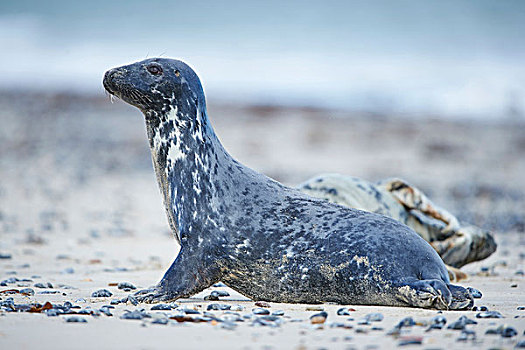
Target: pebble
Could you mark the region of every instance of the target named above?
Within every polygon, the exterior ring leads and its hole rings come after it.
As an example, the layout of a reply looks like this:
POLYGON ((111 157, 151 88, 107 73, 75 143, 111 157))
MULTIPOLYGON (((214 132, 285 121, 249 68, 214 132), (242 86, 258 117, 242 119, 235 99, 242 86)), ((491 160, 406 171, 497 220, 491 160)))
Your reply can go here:
POLYGON ((2 281, 2 283, 10 284, 13 283, 19 282, 19 279, 15 277, 11 277, 7 279, 2 281))
POLYGON ((351 315, 350 312, 351 311, 355 311, 355 309, 351 309, 343 307, 337 310, 337 315, 342 316, 347 316, 351 315))
POLYGON ((140 320, 144 318, 150 318, 151 316, 143 310, 136 310, 132 311, 126 310, 126 312, 119 318, 124 319, 140 320))
POLYGON ((221 304, 213 303, 215 304, 210 304, 207 306, 207 310, 213 310, 217 311, 222 310, 222 311, 226 310, 230 310, 231 308, 231 306, 226 304, 221 304))
POLYGON ((235 313, 229 313, 222 316, 223 321, 228 322, 244 322, 244 320, 239 314, 235 313))
POLYGON ((465 329, 466 325, 473 324, 477 324, 477 322, 468 318, 465 316, 461 316, 458 320, 452 323, 447 327, 448 329, 461 330, 465 329))
POLYGON ((214 295, 214 291, 215 292, 214 290, 210 295, 206 295, 204 298, 204 300, 213 301, 218 301, 219 299, 219 295, 215 293, 214 295))
POLYGON ((394 328, 387 332, 387 335, 397 336, 399 335, 402 328, 405 327, 411 327, 416 324, 412 317, 407 317, 403 319, 394 327, 394 328))
POLYGON ((479 306, 481 307, 474 306, 472 309, 472 311, 488 311, 488 307, 484 306, 479 306))
POLYGON ((519 341, 516 345, 515 348, 525 348, 525 340, 523 340, 519 341))
POLYGON ((501 337, 507 338, 515 336, 518 334, 517 330, 514 328, 506 325, 502 325, 497 328, 490 328, 486 330, 485 334, 497 335, 501 335, 501 337))
POLYGON ((77 323, 87 323, 87 320, 84 318, 77 316, 71 316, 66 318, 66 322, 77 323))
POLYGON ((23 288, 25 289, 21 289, 20 292, 21 294, 31 296, 35 294, 35 291, 33 289, 29 288, 23 288))
POLYGON ((407 317, 403 319, 398 323, 397 327, 401 328, 404 327, 410 327, 415 325, 416 323, 412 317, 407 317))
POLYGON ((119 282, 117 286, 118 289, 128 289, 133 290, 137 289, 134 285, 128 282, 119 282))
POLYGON ((222 290, 216 290, 218 291, 214 291, 211 293, 215 292, 217 293, 219 297, 226 297, 230 296, 229 292, 222 290))
POLYGON ((201 313, 197 310, 188 308, 183 308, 185 309, 180 310, 186 314, 199 314, 201 313))
POLYGON ((127 302, 131 303, 132 305, 137 306, 139 302, 138 302, 137 298, 131 295, 129 295, 127 299, 127 302))
POLYGON ((485 312, 476 314, 476 318, 503 318, 503 317, 500 312, 496 311, 487 311, 485 312))
POLYGON ((506 328, 505 326, 501 333, 501 336, 505 338, 507 338, 515 336, 519 333, 517 331, 515 328, 507 326, 506 328))
POLYGON ((473 298, 477 299, 482 298, 482 294, 479 290, 472 287, 467 287, 467 289, 471 294, 473 298))
POLYGON ((365 319, 370 322, 380 322, 383 320, 384 316, 380 313, 370 313, 366 315, 365 314, 365 319))
POLYGON ((282 318, 274 316, 265 315, 265 316, 258 317, 253 320, 252 325, 253 326, 262 326, 279 327, 283 323, 282 318))
POLYGON ((257 306, 263 308, 270 308, 271 306, 268 302, 262 301, 257 301, 256 303, 255 301, 255 306, 257 306))
POLYGON ((252 313, 256 315, 270 315, 270 311, 265 308, 259 308, 261 307, 252 309, 252 313))
POLYGON ((227 330, 233 330, 238 326, 235 323, 231 322, 224 322, 221 324, 221 328, 227 330))
POLYGON ((100 289, 100 290, 93 292, 91 296, 94 297, 110 297, 114 294, 112 293, 106 289, 100 289))
POLYGON ((224 283, 220 282, 216 283, 212 286, 215 287, 227 287, 224 283))
POLYGON ((519 311, 521 311, 525 310, 525 306, 521 306, 517 307, 518 312, 519 311))
POLYGON ((115 299, 111 300, 110 304, 112 305, 116 305, 120 304, 120 300, 118 299, 115 299))
POLYGON ((62 313, 59 310, 55 309, 47 309, 49 310, 45 310, 45 314, 49 317, 55 317, 62 313))
POLYGON ((15 289, 8 289, 10 290, 5 290, 1 291, 1 294, 18 294, 19 292, 19 290, 15 289))
POLYGON ((328 316, 327 312, 323 311, 321 312, 310 316, 310 320, 311 324, 323 324, 326 320, 328 316))
POLYGON ((353 327, 352 325, 348 323, 338 322, 334 322, 330 324, 330 328, 339 328, 352 329, 353 327))
POLYGON ((0 253, 0 259, 12 259, 12 255, 10 254, 4 253, 0 253))
POLYGON ((182 314, 178 314, 170 317, 170 319, 172 319, 180 323, 187 322, 200 322, 200 321, 189 316, 182 314))
POLYGON ((277 310, 273 312, 272 315, 275 316, 284 316, 285 312, 282 310, 277 310))
POLYGON ((212 319, 210 320, 215 320, 220 321, 222 320, 215 315, 215 314, 210 312, 204 311, 203 313, 203 317, 206 317, 212 319))
POLYGON ((34 287, 37 288, 53 288, 53 285, 51 283, 47 282, 48 283, 38 283, 34 284, 34 287))
POLYGON ((238 305, 234 305, 231 307, 231 311, 242 311, 246 308, 244 306, 237 304, 238 305))
POLYGON ((443 316, 442 315, 438 315, 433 317, 432 317, 430 321, 432 325, 433 324, 439 325, 442 327, 447 323, 447 319, 443 316))
POLYGON ((167 304, 163 304, 161 303, 156 305, 155 305, 150 308, 150 310, 170 310, 173 308, 169 305, 167 304))
POLYGON ((168 324, 169 320, 166 318, 158 318, 154 320, 153 319, 152 324, 159 324, 164 325, 168 324))
POLYGON ((110 312, 110 308, 108 306, 104 306, 100 308, 99 311, 109 317, 113 316, 114 315, 110 312))
POLYGON ((219 292, 215 290, 211 292, 210 295, 218 298, 219 297, 221 296, 219 292))

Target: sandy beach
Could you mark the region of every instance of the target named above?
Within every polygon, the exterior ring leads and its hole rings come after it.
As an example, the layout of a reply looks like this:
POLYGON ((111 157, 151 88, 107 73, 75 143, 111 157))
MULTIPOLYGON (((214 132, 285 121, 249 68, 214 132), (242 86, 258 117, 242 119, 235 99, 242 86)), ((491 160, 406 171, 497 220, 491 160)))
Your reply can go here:
POLYGON ((492 121, 442 119, 437 116, 391 116, 306 108, 229 105, 208 102, 209 114, 220 140, 237 160, 291 187, 321 173, 344 173, 373 181, 394 176, 404 178, 427 193, 432 200, 465 221, 493 231, 499 248, 489 259, 463 267, 469 278, 459 284, 479 289, 484 296, 476 301, 477 310, 464 312, 353 305, 311 305, 270 303, 270 314, 282 309, 284 315, 262 319, 251 311, 258 306, 228 287, 215 287, 172 305, 171 310, 150 310, 153 305, 121 301, 132 292, 118 288, 118 283, 127 282, 140 289, 157 284, 179 249, 170 232, 151 163, 142 114, 119 101, 112 103, 104 96, 59 95, 1 93, 0 98, 0 277, 0 349, 54 348, 147 349, 387 349, 397 347, 429 349, 512 349, 525 338, 525 121, 516 119, 492 121), (14 304, 44 303, 61 304, 69 301, 81 314, 52 316, 45 312, 9 312, 9 297, 14 304), (203 322, 179 322, 184 308, 197 310, 203 322), (478 323, 466 326, 467 331, 446 328, 463 315, 478 323), (443 315, 448 322, 442 329, 427 331, 434 316, 443 315), (500 313, 504 318, 477 318, 481 306, 500 313), (311 324, 309 317, 323 310, 329 314, 324 324, 311 324), (412 317, 415 324, 387 334, 405 317, 412 317), (229 292, 217 301, 203 300, 213 289, 229 292), (489 334, 503 325, 516 331, 516 335, 489 334), (231 311, 207 311, 210 304, 227 304, 231 311), (369 313, 382 313, 382 321, 362 322, 369 313), (92 297, 92 293, 104 288, 112 293, 110 297, 92 297), (336 315, 341 306, 354 309, 347 315, 336 315), (121 318, 134 310, 140 319, 121 318), (88 322, 66 322, 69 317, 80 317, 88 322), (35 295, 21 295, 20 290, 31 288, 35 295))

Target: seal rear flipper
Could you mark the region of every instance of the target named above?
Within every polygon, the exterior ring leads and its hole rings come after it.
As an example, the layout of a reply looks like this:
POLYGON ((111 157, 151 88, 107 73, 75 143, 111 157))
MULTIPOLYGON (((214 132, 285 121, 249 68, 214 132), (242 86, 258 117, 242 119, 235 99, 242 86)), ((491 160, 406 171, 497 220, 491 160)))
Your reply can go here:
POLYGON ((459 286, 450 284, 446 287, 451 291, 452 295, 452 299, 448 309, 452 310, 470 310, 474 304, 474 300, 472 295, 466 288, 459 286))
POLYGON ((448 309, 452 299, 452 294, 443 281, 435 279, 431 279, 427 280, 419 280, 401 284, 397 287, 398 293, 397 297, 401 301, 413 307, 428 308, 432 308, 446 310, 448 309))

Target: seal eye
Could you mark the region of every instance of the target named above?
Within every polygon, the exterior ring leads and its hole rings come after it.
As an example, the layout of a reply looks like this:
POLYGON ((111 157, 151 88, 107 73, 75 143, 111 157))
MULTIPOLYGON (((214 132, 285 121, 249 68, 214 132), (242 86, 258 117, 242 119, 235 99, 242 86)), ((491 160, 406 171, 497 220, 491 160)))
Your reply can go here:
POLYGON ((162 68, 158 65, 154 64, 150 64, 152 65, 147 66, 147 70, 153 75, 157 75, 157 76, 162 74, 163 73, 162 68))

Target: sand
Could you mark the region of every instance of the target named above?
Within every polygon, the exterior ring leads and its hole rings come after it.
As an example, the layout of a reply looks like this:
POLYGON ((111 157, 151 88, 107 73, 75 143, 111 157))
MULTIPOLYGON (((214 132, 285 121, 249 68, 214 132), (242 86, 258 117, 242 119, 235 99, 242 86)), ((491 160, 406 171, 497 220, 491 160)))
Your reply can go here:
MULTIPOLYGON (((164 314, 175 315, 176 311, 150 311, 151 305, 118 304, 112 311, 113 317, 82 315, 88 323, 68 323, 65 316, 49 317, 43 313, 15 313, 0 311, 0 349, 51 348, 213 349, 367 349, 395 347, 408 336, 421 337, 422 345, 407 345, 411 348, 512 348, 525 337, 525 312, 516 308, 525 305, 524 261, 525 257, 525 123, 514 120, 491 122, 445 120, 435 117, 382 116, 311 109, 220 105, 210 101, 209 105, 212 122, 225 146, 238 160, 290 186, 321 173, 334 172, 362 177, 372 181, 393 176, 402 177, 421 188, 437 203, 467 221, 494 231, 498 246, 497 252, 488 259, 464 267, 470 278, 461 285, 475 287, 483 292, 483 299, 476 299, 476 305, 499 311, 504 319, 476 319, 478 311, 442 312, 449 324, 464 315, 479 322, 466 328, 476 332, 476 340, 458 341, 461 331, 445 329, 425 332, 436 310, 352 305, 351 316, 336 316, 339 305, 318 305, 329 314, 324 325, 310 325, 308 305, 271 303, 270 311, 283 310, 284 315, 278 327, 253 325, 254 315, 232 329, 223 328, 224 323, 179 323, 173 320, 164 325, 150 323, 164 314), (485 334, 486 330, 503 324, 514 327, 519 335, 509 338, 485 334), (386 334, 402 319, 410 316, 420 324, 403 330, 400 338, 386 334), (120 319, 125 310, 143 309, 154 317, 141 320, 120 319), (358 325, 359 319, 371 312, 382 312, 385 320, 369 325, 358 325), (345 323, 348 328, 332 327, 334 323, 345 323)), ((129 294, 113 285, 125 281, 144 289, 158 282, 175 257, 178 247, 169 231, 152 167, 142 117, 139 112, 120 103, 111 104, 106 98, 60 95, 19 95, 3 93, 0 97, 0 253, 12 257, 0 260, 0 281, 13 277, 32 281, 11 283, 0 290, 31 288, 37 293, 33 296, 0 294, 1 302, 12 296, 16 303, 40 302, 63 303, 68 300, 82 308, 97 309, 129 294), (114 294, 108 298, 94 298, 90 295, 103 287, 114 294), (35 288, 34 283, 52 283, 52 289, 35 288), (47 290, 57 290, 60 294, 38 294, 47 290)), ((243 306, 240 316, 250 314, 255 303, 230 289, 219 287, 231 294, 217 303, 243 306)), ((205 311, 210 302, 202 299, 211 289, 177 304, 205 311)), ((220 311, 213 311, 220 318, 225 314, 220 311)))

